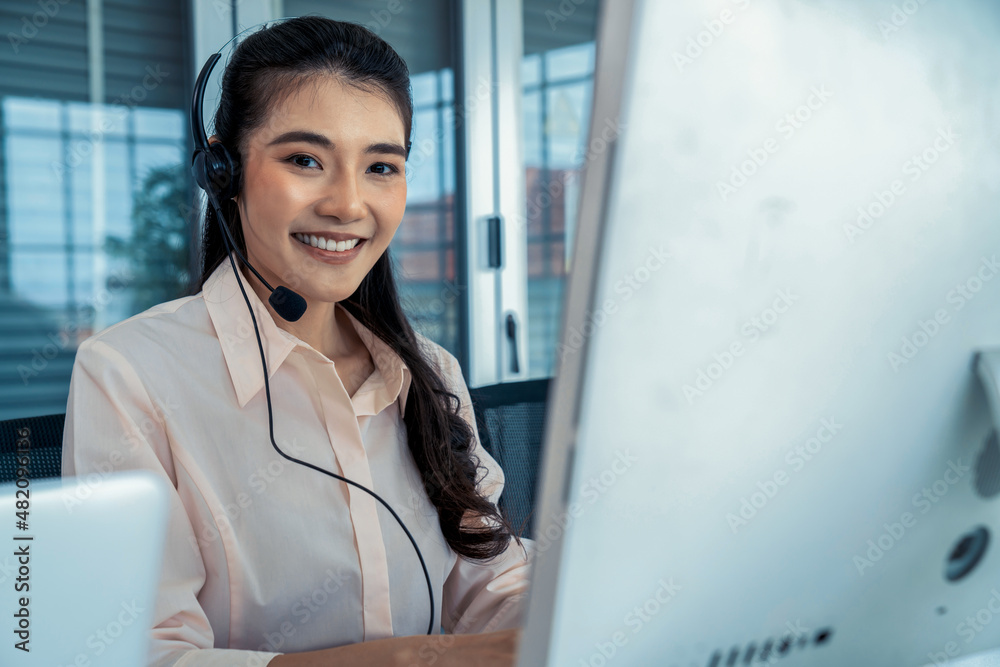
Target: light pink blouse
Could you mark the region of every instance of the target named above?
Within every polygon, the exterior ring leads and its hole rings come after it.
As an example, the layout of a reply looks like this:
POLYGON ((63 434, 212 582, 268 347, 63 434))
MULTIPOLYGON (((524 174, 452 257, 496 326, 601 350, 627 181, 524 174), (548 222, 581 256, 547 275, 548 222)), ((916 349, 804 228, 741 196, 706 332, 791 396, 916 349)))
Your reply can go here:
MULTIPOLYGON (((77 351, 67 408, 62 467, 63 476, 141 468, 163 475, 172 485, 167 541, 154 620, 150 666, 263 666, 275 655, 427 632, 429 605, 425 579, 410 541, 388 511, 363 491, 281 457, 269 442, 262 370, 252 322, 228 260, 212 274, 201 293, 161 304, 89 337, 77 351)), ((286 453, 342 475, 379 493, 399 515, 421 547, 435 592, 435 628, 458 634, 519 627, 524 609, 532 541, 513 542, 493 561, 468 561, 449 549, 408 448, 403 417, 411 373, 399 356, 348 313, 351 322, 369 350, 377 368, 350 397, 330 359, 278 326, 240 273, 259 324, 269 370, 276 440, 286 453)), ((443 348, 420 335, 426 355, 461 401, 464 418, 476 429, 468 391, 456 359, 443 348)), ((496 503, 505 482, 502 471, 480 444, 475 430, 481 492, 496 503)))

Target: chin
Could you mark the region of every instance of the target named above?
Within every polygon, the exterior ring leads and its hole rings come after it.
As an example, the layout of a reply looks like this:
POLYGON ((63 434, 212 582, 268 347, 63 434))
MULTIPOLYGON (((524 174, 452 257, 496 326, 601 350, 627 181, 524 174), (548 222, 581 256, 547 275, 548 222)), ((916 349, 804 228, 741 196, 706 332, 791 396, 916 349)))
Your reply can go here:
POLYGON ((321 290, 307 294, 303 293, 303 297, 310 301, 331 303, 335 303, 347 300, 355 292, 358 287, 348 290, 339 289, 329 290, 321 290))

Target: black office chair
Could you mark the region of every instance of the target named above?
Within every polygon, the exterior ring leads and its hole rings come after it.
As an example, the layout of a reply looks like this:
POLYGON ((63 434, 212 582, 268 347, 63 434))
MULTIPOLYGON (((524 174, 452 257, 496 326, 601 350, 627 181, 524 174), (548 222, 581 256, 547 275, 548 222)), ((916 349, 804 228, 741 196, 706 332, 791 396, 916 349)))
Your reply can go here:
MULTIPOLYGON (((532 537, 534 501, 549 382, 549 378, 522 382, 504 383, 470 390, 482 444, 504 470, 506 482, 500 501, 500 508, 523 537, 532 537)), ((17 443, 21 429, 28 429, 27 437, 30 449, 30 479, 60 477, 64 413, 0 421, 0 484, 16 480, 17 460, 17 443)))
POLYGON ((503 470, 506 482, 499 503, 500 509, 522 537, 533 537, 535 492, 546 411, 546 404, 550 378, 493 385, 470 390, 481 441, 484 447, 497 461, 503 470))
POLYGON ((12 482, 16 479, 18 442, 23 436, 28 442, 30 462, 29 467, 29 479, 34 480, 61 476, 62 439, 65 419, 64 413, 43 416, 13 419, 0 422, 0 483, 12 482))

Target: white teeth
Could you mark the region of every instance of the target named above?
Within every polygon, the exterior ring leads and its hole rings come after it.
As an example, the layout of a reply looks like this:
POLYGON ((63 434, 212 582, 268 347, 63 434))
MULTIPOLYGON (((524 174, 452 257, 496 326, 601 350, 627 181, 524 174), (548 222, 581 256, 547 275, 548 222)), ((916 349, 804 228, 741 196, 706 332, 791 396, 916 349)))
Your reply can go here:
POLYGON ((300 241, 308 245, 329 251, 342 252, 353 249, 362 239, 357 238, 346 241, 335 241, 313 235, 306 235, 301 233, 297 233, 293 235, 300 241))

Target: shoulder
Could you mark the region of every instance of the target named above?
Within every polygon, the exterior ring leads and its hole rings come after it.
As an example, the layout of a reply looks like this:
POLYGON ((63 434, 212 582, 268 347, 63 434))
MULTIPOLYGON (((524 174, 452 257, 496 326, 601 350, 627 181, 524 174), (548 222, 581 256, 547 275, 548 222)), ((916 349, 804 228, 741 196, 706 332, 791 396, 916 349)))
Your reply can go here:
POLYGON ((415 332, 419 349, 424 358, 433 366, 437 368, 445 381, 451 383, 457 376, 464 383, 464 379, 461 367, 456 357, 444 347, 420 333, 415 332))
POLYGON ((84 340, 78 348, 76 357, 84 359, 99 349, 112 350, 135 366, 144 365, 143 362, 165 357, 180 359, 189 356, 190 352, 202 341, 216 338, 201 293, 158 304, 146 310, 96 332, 84 340))
POLYGON ((456 357, 445 348, 418 332, 416 336, 422 352, 429 363, 438 365, 443 380, 447 386, 460 400, 459 413, 467 422, 472 430, 474 445, 471 453, 482 473, 478 478, 477 485, 479 492, 493 504, 497 503, 505 483, 505 476, 499 464, 483 446, 480 439, 477 419, 469 390, 460 365, 456 357))
POLYGON ((455 361, 455 357, 442 346, 426 336, 417 331, 414 331, 420 351, 429 361, 436 362, 443 358, 448 357, 455 361))
POLYGON ((190 325, 199 310, 207 315, 201 293, 195 295, 187 296, 158 304, 94 333, 87 341, 100 341, 109 343, 127 340, 164 327, 173 328, 178 325, 190 325))

